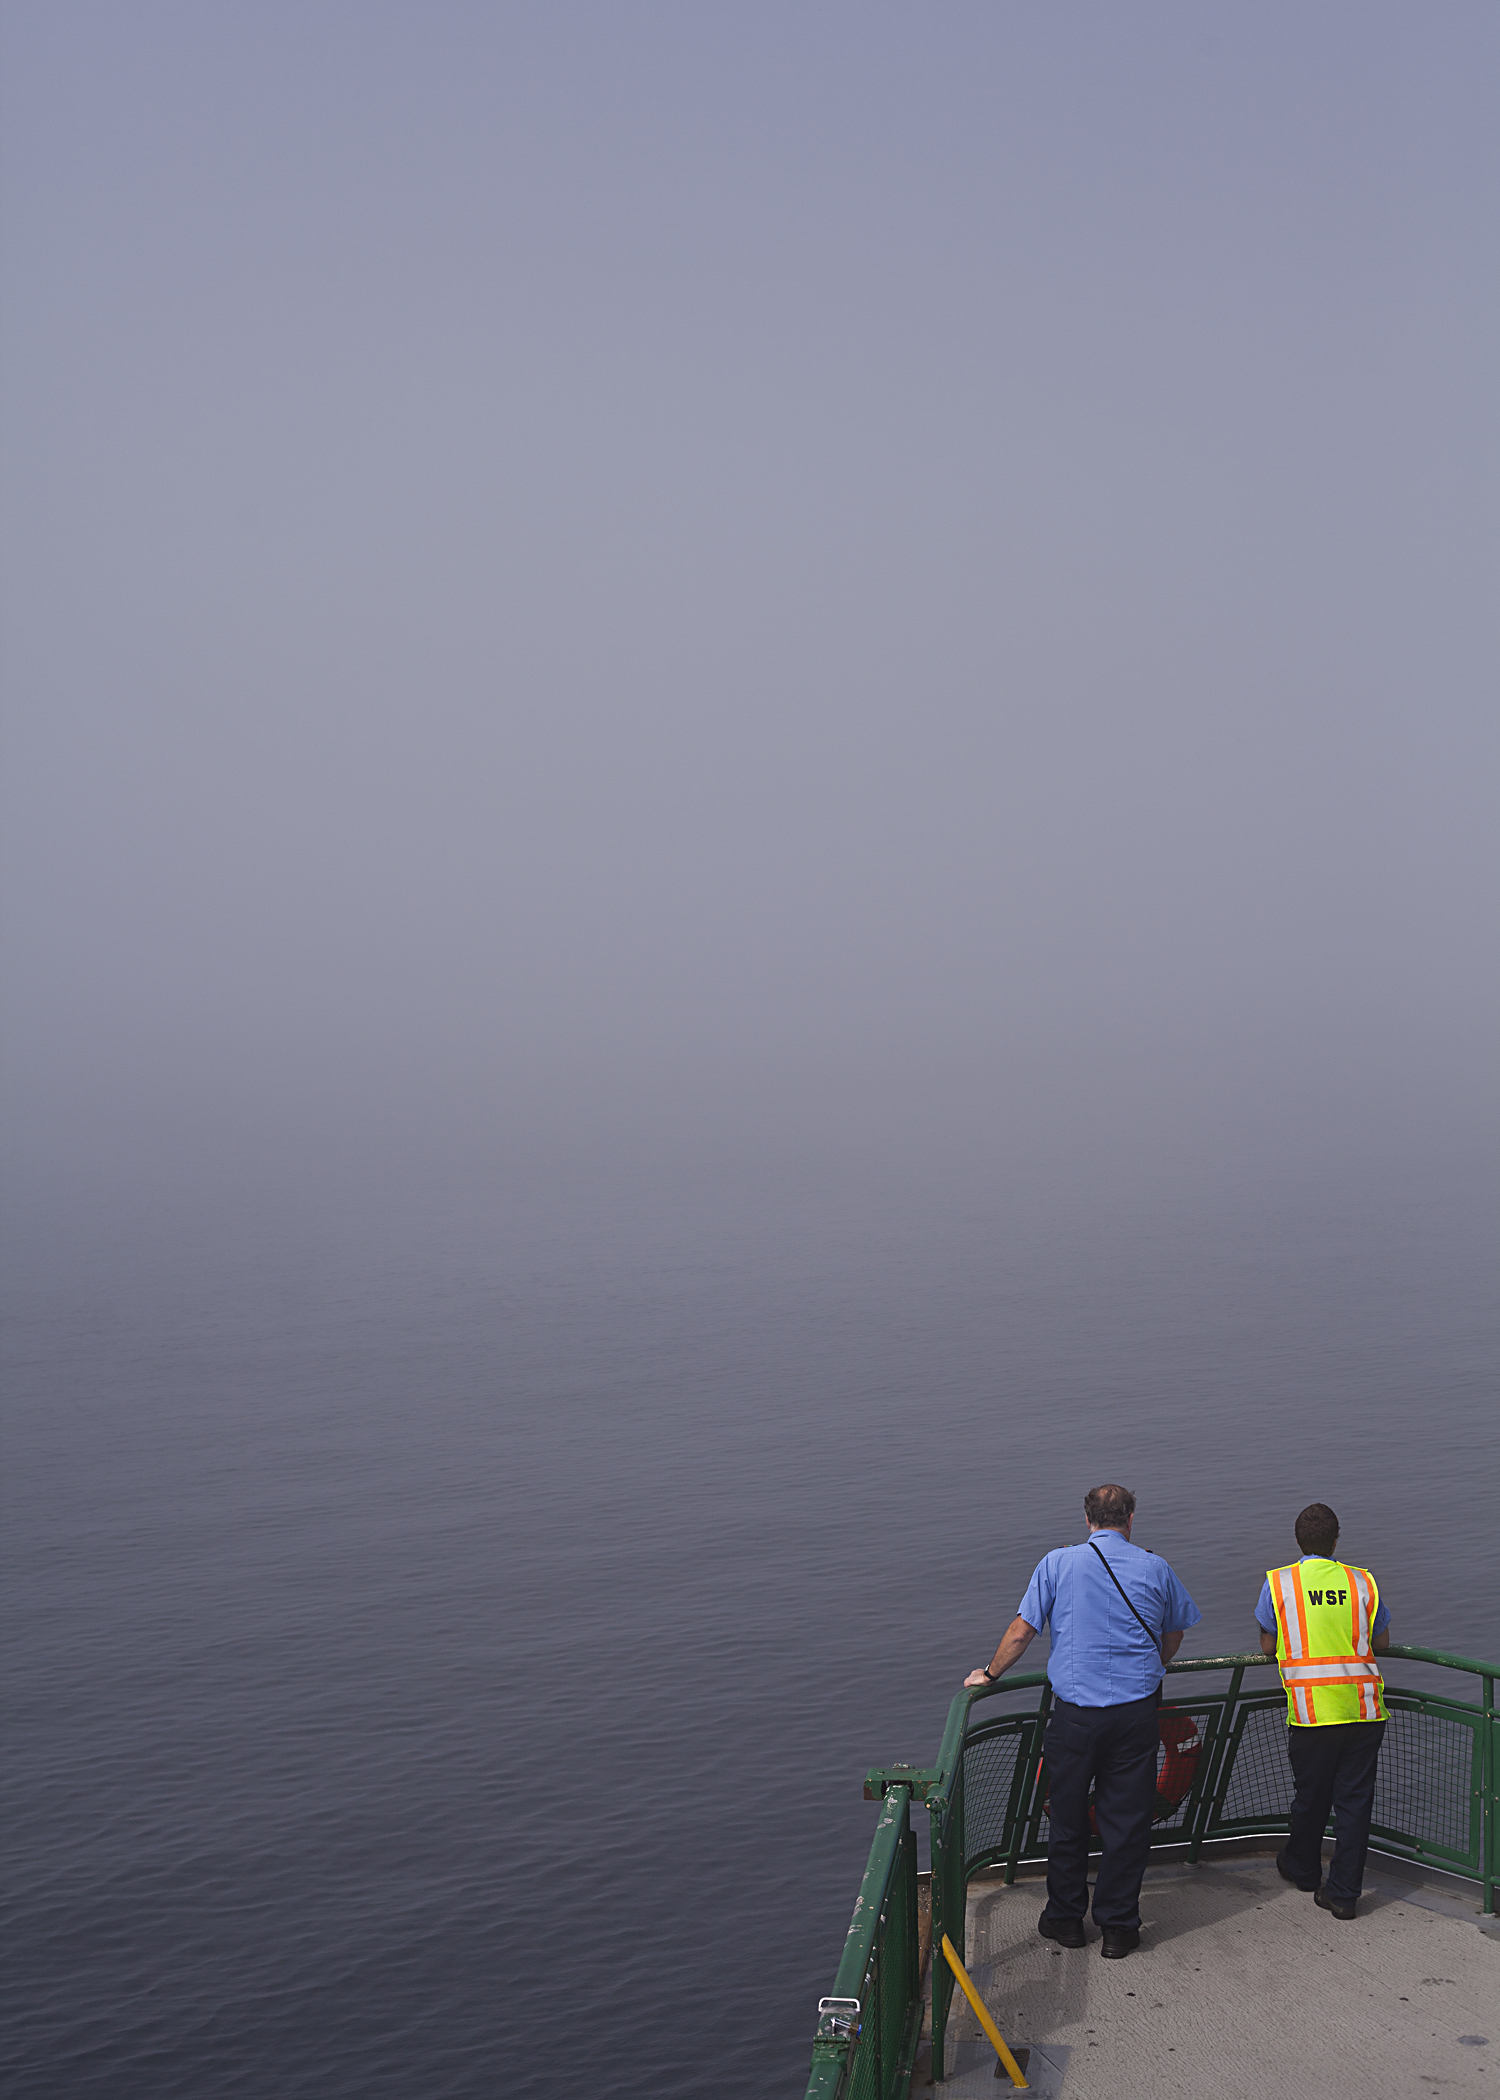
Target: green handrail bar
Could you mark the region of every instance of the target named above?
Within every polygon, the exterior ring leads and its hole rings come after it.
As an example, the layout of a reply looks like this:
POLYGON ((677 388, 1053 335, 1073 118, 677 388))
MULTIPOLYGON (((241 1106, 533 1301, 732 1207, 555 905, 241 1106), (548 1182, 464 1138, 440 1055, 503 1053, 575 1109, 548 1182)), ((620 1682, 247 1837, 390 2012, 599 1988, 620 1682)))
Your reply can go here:
POLYGON ((1418 1646, 1391 1644, 1382 1657, 1430 1663, 1491 1679, 1500 1674, 1500 1664, 1460 1656, 1444 1651, 1418 1646))
MULTIPOLYGON (((946 1933, 962 1959, 970 1874, 998 1864, 1010 1882, 1021 1863, 1041 1862, 1046 1790, 1042 1735, 1052 1695, 1044 1672, 1016 1672, 996 1684, 962 1689, 952 1699, 935 1764, 873 1767, 865 1777, 865 1796, 883 1803, 831 2000, 822 2001, 807 2100, 906 2100, 923 2016, 916 1921, 915 1837, 909 1821, 912 1802, 925 1802, 930 1822, 933 1946, 946 1933), (1029 1691, 1039 1694, 1034 1707, 971 1719, 979 1703, 1029 1691), (1010 1766, 999 1775, 1004 1808, 984 1786, 984 1758, 1013 1748, 1010 1766), (967 1767, 979 1755, 977 1816, 971 1815, 967 1767)), ((1431 1665, 1479 1677, 1479 1702, 1386 1683, 1386 1703, 1393 1717, 1468 1732, 1466 1753, 1450 1734, 1439 1763, 1448 1794, 1396 1802, 1406 1822, 1372 1823, 1371 1850, 1432 1865, 1480 1885, 1483 1914, 1493 1916, 1500 1871, 1500 1726, 1494 1697, 1500 1664, 1420 1646, 1391 1644, 1381 1661, 1431 1665)), ((1261 1651, 1173 1660, 1167 1674, 1176 1679, 1228 1672, 1228 1688, 1195 1694, 1185 1685, 1164 1703, 1197 1718, 1201 1739, 1190 1790, 1152 1835, 1152 1844, 1199 1859, 1204 1842, 1285 1832, 1290 1775, 1277 1759, 1275 1788, 1267 1775, 1268 1732, 1285 1718, 1281 1682, 1246 1685, 1246 1673, 1276 1667, 1261 1651)), ((954 1984, 947 1962, 932 1964, 932 2076, 944 2078, 944 2037, 954 1984)), ((1399 1795, 1407 1766, 1397 1766, 1391 1782, 1399 1795)))

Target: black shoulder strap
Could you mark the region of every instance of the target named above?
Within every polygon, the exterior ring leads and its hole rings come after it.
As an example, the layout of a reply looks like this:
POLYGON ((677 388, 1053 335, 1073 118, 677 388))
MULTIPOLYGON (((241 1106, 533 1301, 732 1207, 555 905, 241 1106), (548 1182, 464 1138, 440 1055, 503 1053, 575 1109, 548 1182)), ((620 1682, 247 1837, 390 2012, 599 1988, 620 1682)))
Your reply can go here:
POLYGON ((1088 1541, 1126 1605, 1153 1643, 1160 1655, 1162 1651, 1161 1638, 1155 1634, 1131 1601, 1108 1562, 1107 1558, 1098 1547, 1094 1539, 1088 1541))

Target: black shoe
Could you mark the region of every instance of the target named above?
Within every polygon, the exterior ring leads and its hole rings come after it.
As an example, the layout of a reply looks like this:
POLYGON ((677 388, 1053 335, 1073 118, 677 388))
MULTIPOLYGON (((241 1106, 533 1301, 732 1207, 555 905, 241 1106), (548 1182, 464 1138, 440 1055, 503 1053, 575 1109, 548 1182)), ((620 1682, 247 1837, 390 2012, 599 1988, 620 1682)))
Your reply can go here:
POLYGON ((1044 1912, 1038 1919, 1038 1930, 1041 1935, 1069 1948, 1082 1948, 1085 1944, 1085 1935, 1082 1922, 1078 1919, 1054 1919, 1044 1912))
POLYGON ((1314 1900, 1319 1907, 1328 1911, 1335 1918, 1346 1921, 1354 1919, 1357 1913, 1356 1903, 1328 1895, 1321 1886, 1315 1893, 1314 1900))
POLYGON ((1126 1957, 1138 1947, 1140 1942, 1139 1928, 1115 1927, 1107 1926, 1103 1928, 1101 1951, 1102 1958, 1117 1959, 1126 1957))
POLYGON ((1276 1856, 1275 1864, 1280 1875, 1304 1893, 1315 1893, 1322 1883, 1316 1881, 1306 1881, 1288 1862, 1287 1855, 1285 1850, 1276 1856))

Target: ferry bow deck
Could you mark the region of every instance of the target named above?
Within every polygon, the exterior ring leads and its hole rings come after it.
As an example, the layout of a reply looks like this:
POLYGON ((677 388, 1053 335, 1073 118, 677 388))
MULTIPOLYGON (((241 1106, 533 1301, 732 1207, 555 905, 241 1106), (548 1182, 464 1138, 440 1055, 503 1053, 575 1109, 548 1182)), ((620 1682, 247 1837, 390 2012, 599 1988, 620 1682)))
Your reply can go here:
POLYGON ((947 1939, 1011 2050, 1029 2049, 1028 2086, 1041 2099, 1136 2100, 1181 2094, 1329 2096, 1329 2100, 1500 2093, 1500 1923, 1494 1918, 1500 1865, 1498 1664, 1396 1645, 1384 1656, 1390 1724, 1383 1743, 1364 1896, 1356 1920, 1338 1921, 1280 1878, 1273 1859, 1285 1836, 1292 1785, 1284 1741, 1285 1700, 1274 1665, 1257 1653, 1173 1662, 1161 1716, 1160 1811, 1142 1895, 1142 1946, 1122 1961, 1102 1962, 1097 1931, 1083 1950, 1059 1949, 1035 1931, 1044 1896, 1048 1794, 1043 1742, 1051 1692, 1042 1674, 1017 1675, 955 1696, 935 1765, 875 1767, 864 1791, 883 1806, 831 1993, 819 2001, 807 2100, 962 2100, 1011 2091, 942 1950, 947 1939), (920 1875, 914 1815, 928 1822, 932 1873, 920 1875))
MULTIPOLYGON (((1152 1867, 1142 1888, 1142 1948, 1125 1960, 1103 1962, 1094 1930, 1084 1950, 1059 1950, 1035 1931, 1046 1893, 1041 1874, 1006 1885, 1002 1874, 977 1877, 969 1884, 966 1921, 967 1967, 1013 2051, 1028 2048, 1027 2081, 1037 2100, 1261 2099, 1269 2093, 1343 2100, 1411 2100, 1411 2096, 1500 2096, 1500 1923, 1481 1921, 1477 1890, 1373 1856, 1357 1920, 1340 1923, 1280 1878, 1269 1853, 1152 1867)), ((933 2085, 929 2032, 923 2035, 910 2088, 915 2100, 995 2100, 1012 2087, 996 2074, 996 2055, 960 1992, 947 2022, 947 2079, 933 2085)))

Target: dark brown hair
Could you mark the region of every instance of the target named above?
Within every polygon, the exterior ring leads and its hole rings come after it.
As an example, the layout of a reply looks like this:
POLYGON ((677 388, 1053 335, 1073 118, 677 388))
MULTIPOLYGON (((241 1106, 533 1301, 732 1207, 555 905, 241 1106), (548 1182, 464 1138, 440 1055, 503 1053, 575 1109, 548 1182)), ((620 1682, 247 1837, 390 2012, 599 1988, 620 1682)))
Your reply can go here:
POLYGON ((1323 1503, 1317 1502, 1304 1508, 1296 1519, 1295 1534, 1297 1543, 1305 1554, 1321 1557, 1331 1557, 1337 1545, 1339 1534, 1339 1521, 1333 1510, 1323 1503))
POLYGON ((1122 1486, 1108 1483, 1088 1491, 1084 1503, 1085 1514, 1089 1523, 1102 1528, 1122 1528, 1133 1516, 1137 1501, 1133 1493, 1122 1486))

